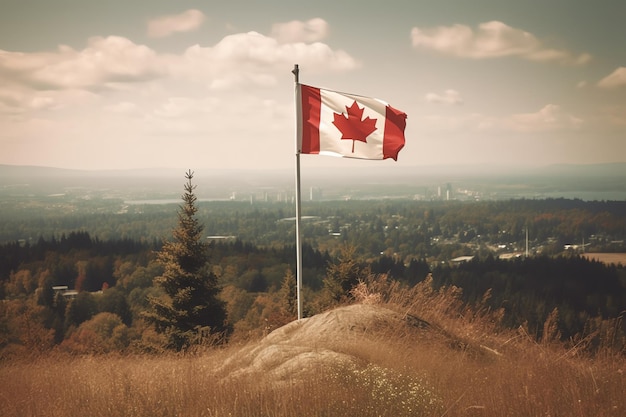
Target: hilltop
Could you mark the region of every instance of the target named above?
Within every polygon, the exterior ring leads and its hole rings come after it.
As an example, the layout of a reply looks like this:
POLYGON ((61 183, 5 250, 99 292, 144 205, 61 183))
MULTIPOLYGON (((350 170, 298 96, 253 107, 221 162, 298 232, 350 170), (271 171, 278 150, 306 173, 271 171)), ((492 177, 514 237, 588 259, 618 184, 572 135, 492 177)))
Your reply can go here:
POLYGON ((292 322, 275 330, 258 342, 245 347, 225 361, 223 369, 229 369, 237 364, 235 371, 228 374, 231 377, 261 373, 268 381, 277 382, 300 380, 310 377, 310 373, 325 367, 329 369, 339 367, 365 365, 368 359, 350 350, 348 346, 378 345, 378 349, 392 349, 391 345, 399 339, 408 340, 416 344, 430 343, 438 348, 446 349, 460 344, 453 337, 424 321, 408 314, 401 314, 383 306, 371 304, 354 304, 337 308, 317 315, 292 322))
POLYGON ((200 416, 355 416, 475 416, 496 417, 512 415, 622 416, 626 410, 626 401, 623 395, 626 385, 624 355, 607 354, 589 358, 575 346, 565 347, 549 336, 535 342, 524 330, 497 331, 497 312, 467 308, 458 303, 454 287, 434 292, 422 285, 392 302, 382 301, 381 294, 369 293, 356 304, 344 305, 278 328, 261 339, 241 345, 234 344, 182 355, 80 356, 53 355, 29 361, 6 362, 0 365, 0 405, 6 417, 45 415, 88 415, 96 417, 195 415, 200 416), (396 303, 408 295, 412 295, 413 305, 396 303))

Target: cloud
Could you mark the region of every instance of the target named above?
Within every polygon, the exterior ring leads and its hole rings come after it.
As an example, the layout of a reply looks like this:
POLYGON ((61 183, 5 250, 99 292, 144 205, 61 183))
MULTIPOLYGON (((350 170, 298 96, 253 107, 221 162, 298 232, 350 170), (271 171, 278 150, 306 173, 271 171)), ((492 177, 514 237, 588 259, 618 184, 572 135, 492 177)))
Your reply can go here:
POLYGON ((0 110, 4 108, 6 113, 10 108, 18 108, 23 106, 25 102, 23 93, 16 89, 9 89, 5 88, 0 90, 0 110))
POLYGON ((333 50, 328 45, 318 42, 308 44, 300 42, 292 43, 279 43, 276 39, 254 32, 229 35, 212 47, 204 47, 197 45, 188 48, 184 53, 181 60, 175 62, 176 72, 186 77, 209 76, 211 87, 222 89, 250 85, 270 86, 276 84, 276 77, 296 62, 305 67, 312 73, 318 72, 343 72, 357 68, 360 64, 347 53, 341 50, 333 50))
POLYGON ((290 22, 274 24, 270 35, 281 43, 288 43, 301 42, 310 43, 319 41, 325 39, 328 35, 329 30, 327 22, 320 18, 314 18, 305 22, 296 20, 290 22))
POLYGON ((31 99, 29 103, 30 107, 35 110, 47 109, 56 107, 57 104, 54 98, 49 97, 41 96, 36 96, 31 99))
POLYGON ((583 120, 568 114, 563 111, 560 106, 552 104, 548 104, 538 111, 533 113, 514 114, 503 121, 503 126, 515 131, 522 132, 536 132, 569 129, 579 129, 583 123, 583 120))
POLYGON ((604 78, 598 82, 598 86, 602 88, 606 88, 608 89, 621 87, 626 85, 626 67, 619 67, 609 75, 604 78))
POLYGON ((564 111, 559 105, 548 104, 536 112, 511 114, 500 117, 477 113, 471 113, 454 116, 442 115, 432 115, 424 116, 424 125, 433 132, 458 132, 467 133, 472 132, 477 133, 494 132, 498 133, 509 132, 530 134, 535 133, 574 130, 581 128, 584 123, 582 119, 571 115, 564 111))
POLYGON ((454 105, 463 103, 463 100, 458 91, 451 89, 447 89, 443 94, 431 93, 426 94, 425 98, 427 102, 434 103, 449 104, 454 105))
POLYGON ((40 90, 81 89, 103 88, 109 83, 143 81, 157 77, 163 71, 158 64, 157 54, 148 47, 135 44, 127 39, 115 36, 90 38, 85 49, 78 51, 66 46, 60 46, 57 52, 27 53, 0 51, 0 81, 4 84, 18 84, 31 89, 40 90))
POLYGON ((0 92, 0 115, 5 114, 19 115, 31 112, 62 109, 68 106, 83 104, 92 101, 96 97, 93 93, 82 90, 51 90, 43 91, 28 89, 21 85, 6 83, 0 92))
POLYGON ((197 29, 201 26, 205 19, 205 15, 201 11, 194 9, 190 9, 180 14, 164 16, 153 19, 148 22, 148 36, 155 38, 161 38, 169 36, 177 32, 189 32, 197 29))
POLYGON ((476 31, 472 30, 469 26, 458 24, 451 26, 444 26, 422 29, 414 27, 411 32, 412 47, 434 50, 445 54, 463 58, 481 59, 512 56, 516 56, 535 61, 554 61, 577 65, 586 64, 592 57, 588 54, 581 54, 577 56, 566 50, 552 49, 544 46, 542 42, 531 33, 510 26, 498 21, 491 21, 479 25, 476 31))
MULTIPOLYGON (((42 109, 51 106, 55 98, 60 99, 61 92, 82 91, 101 94, 106 91, 132 90, 138 85, 146 86, 151 81, 151 88, 165 88, 166 82, 173 80, 197 87, 223 90, 253 86, 266 87, 275 85, 279 77, 296 62, 304 66, 312 73, 344 72, 357 68, 360 64, 346 52, 332 49, 329 45, 320 42, 308 43, 301 42, 282 43, 271 37, 254 32, 229 35, 212 46, 194 45, 177 54, 161 54, 147 46, 138 44, 122 36, 91 37, 83 50, 61 45, 56 50, 30 53, 0 50, 0 100, 2 113, 14 113, 36 108, 42 109)), ((141 94, 149 94, 145 87, 141 94)))

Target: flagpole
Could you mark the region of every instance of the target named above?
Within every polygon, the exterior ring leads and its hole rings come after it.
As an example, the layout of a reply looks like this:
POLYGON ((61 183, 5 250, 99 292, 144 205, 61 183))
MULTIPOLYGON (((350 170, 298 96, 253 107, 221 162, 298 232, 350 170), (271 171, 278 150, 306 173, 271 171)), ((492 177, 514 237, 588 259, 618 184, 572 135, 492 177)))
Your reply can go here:
POLYGON ((296 168, 295 181, 296 215, 295 221, 296 241, 296 254, 297 306, 298 320, 302 319, 302 301, 301 297, 302 279, 302 254, 301 231, 301 198, 300 175, 300 150, 298 140, 299 125, 298 125, 300 105, 298 102, 297 86, 299 85, 299 67, 296 63, 292 72, 295 78, 296 90, 295 96, 296 100, 296 154, 295 152, 296 159, 295 170, 296 168))

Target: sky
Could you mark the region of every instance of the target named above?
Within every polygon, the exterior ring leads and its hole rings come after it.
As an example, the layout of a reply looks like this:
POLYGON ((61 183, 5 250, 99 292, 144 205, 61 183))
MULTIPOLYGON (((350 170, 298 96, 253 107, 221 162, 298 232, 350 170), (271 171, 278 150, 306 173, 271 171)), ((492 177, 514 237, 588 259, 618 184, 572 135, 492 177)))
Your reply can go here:
POLYGON ((90 170, 151 168, 276 170, 293 168, 295 159, 294 63, 299 65, 302 84, 382 99, 407 114, 406 144, 396 161, 359 161, 315 155, 301 155, 303 168, 317 170, 373 165, 416 167, 457 165, 532 166, 626 162, 626 1, 620 0, 455 0, 317 1, 66 0, 0 0, 0 164, 31 165, 90 170))

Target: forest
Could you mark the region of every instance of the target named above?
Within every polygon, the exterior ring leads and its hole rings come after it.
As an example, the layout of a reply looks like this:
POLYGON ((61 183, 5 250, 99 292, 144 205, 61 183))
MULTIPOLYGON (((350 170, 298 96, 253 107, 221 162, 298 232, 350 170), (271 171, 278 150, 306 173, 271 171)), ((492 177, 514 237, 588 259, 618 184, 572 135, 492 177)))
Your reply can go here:
MULTIPOLYGON (((362 280, 394 280, 408 288, 431 278, 435 288, 458 287, 466 303, 502 311, 504 327, 522 327, 540 339, 543 323, 557 311, 560 338, 571 343, 593 335, 626 312, 626 270, 623 264, 607 264, 581 256, 583 252, 626 252, 626 202, 555 199, 523 200, 477 202, 388 200, 307 202, 303 208, 303 292, 305 317, 349 301, 352 288, 362 280), (463 255, 465 262, 454 262, 463 255)), ((153 280, 164 272, 155 255, 171 236, 178 206, 171 204, 128 205, 115 201, 83 202, 65 202, 37 217, 32 213, 40 207, 36 201, 7 213, 0 230, 0 354, 2 359, 57 349, 77 353, 145 350, 155 332, 141 316, 149 307, 148 298, 161 295, 153 280)), ((198 220, 203 224, 209 247, 209 265, 219 282, 221 298, 225 303, 233 341, 258 337, 294 319, 295 234, 291 206, 286 203, 248 203, 233 201, 198 202, 198 220)))

